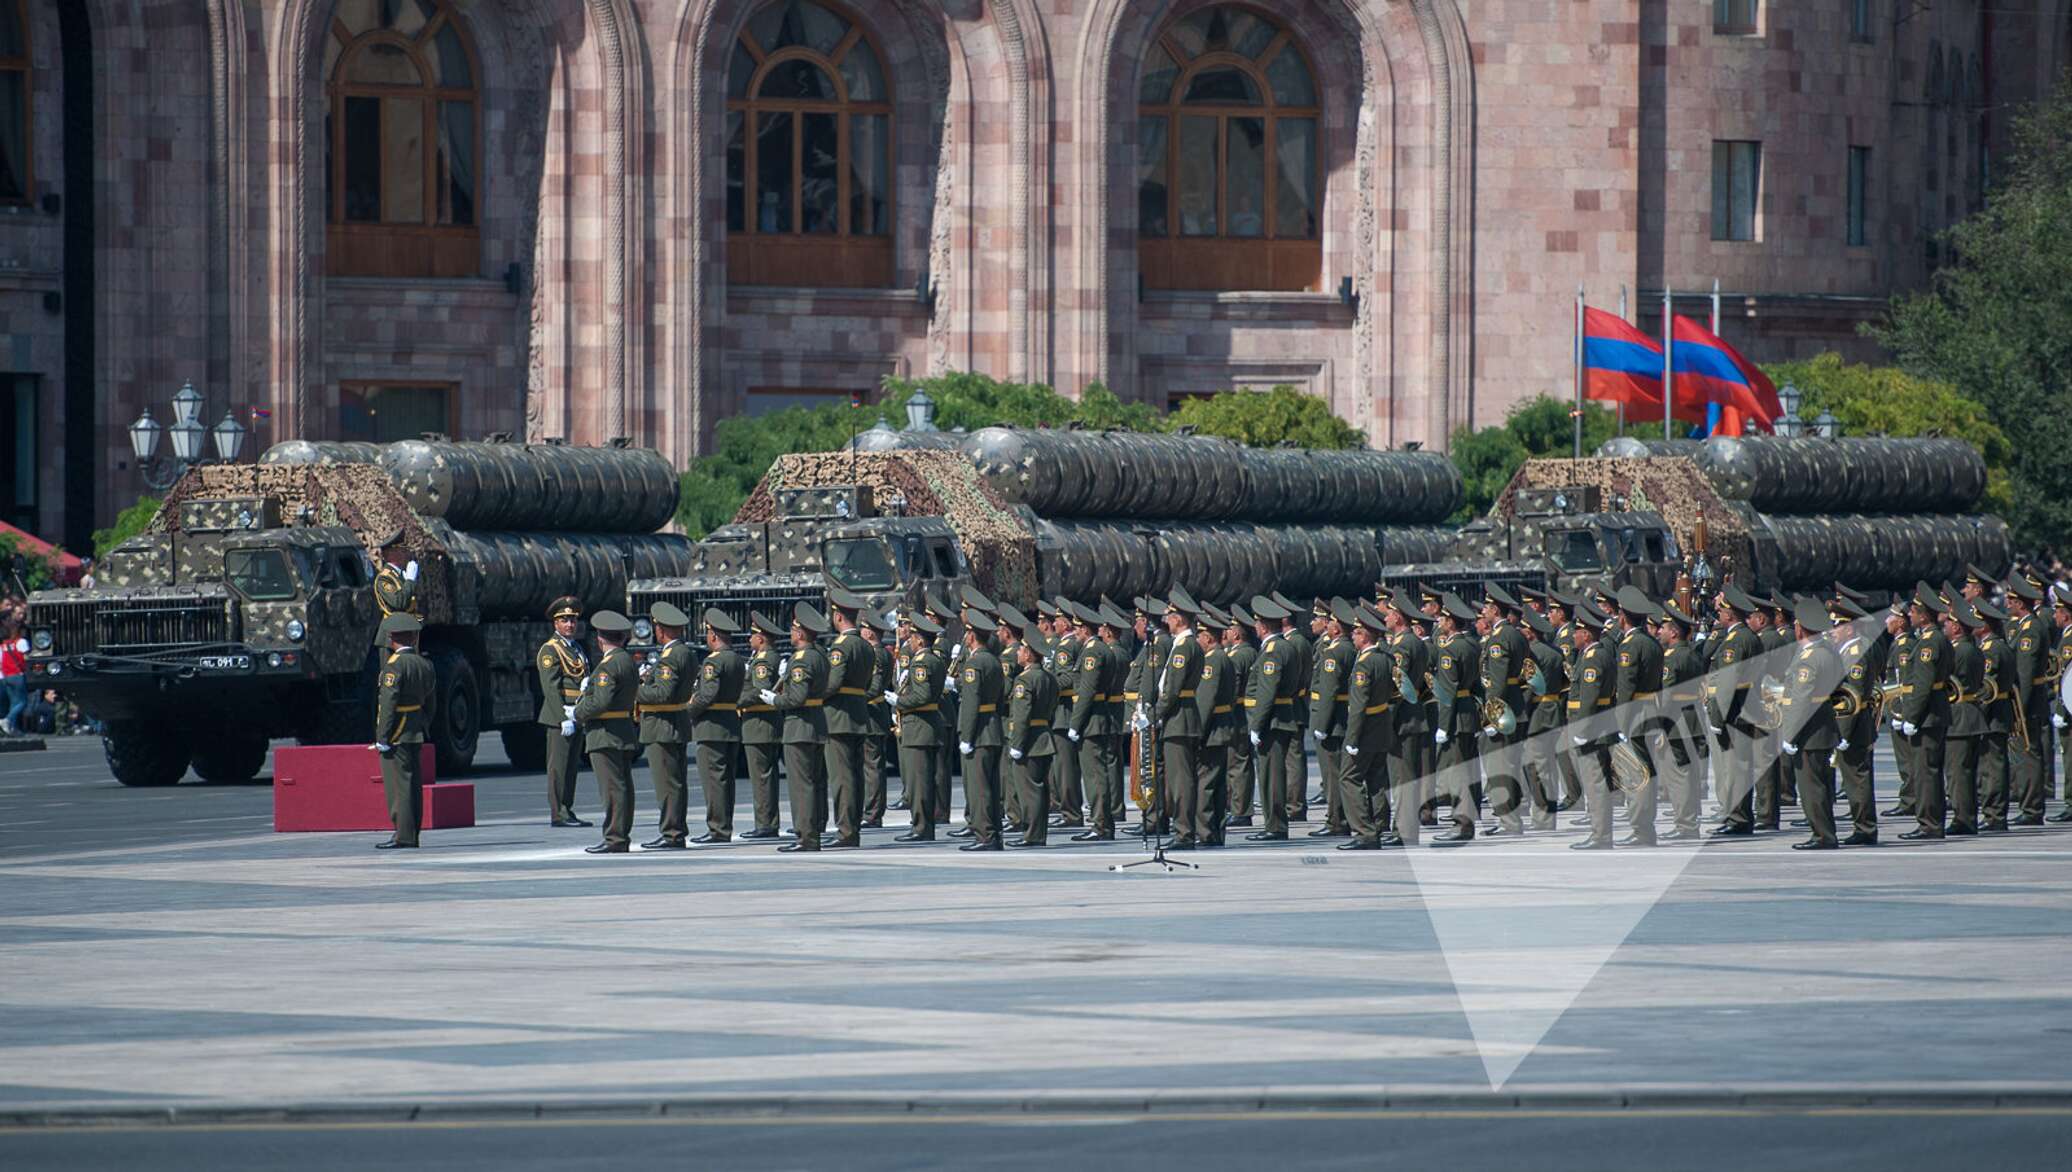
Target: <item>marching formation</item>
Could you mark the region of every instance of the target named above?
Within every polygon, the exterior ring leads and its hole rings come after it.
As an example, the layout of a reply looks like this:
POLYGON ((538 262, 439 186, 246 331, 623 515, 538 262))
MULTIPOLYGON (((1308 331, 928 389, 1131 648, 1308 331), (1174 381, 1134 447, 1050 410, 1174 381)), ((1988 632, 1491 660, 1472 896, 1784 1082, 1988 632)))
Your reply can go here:
MULTIPOLYGON (((1054 828, 1091 843, 1129 835, 1164 838, 1169 851, 1222 847, 1233 829, 1252 842, 1288 841, 1296 824, 1346 850, 1462 845, 1555 829, 1559 814, 1582 807, 1585 850, 1698 838, 1708 797, 1722 838, 1784 829, 1785 807, 1797 807, 1806 851, 1877 844, 1881 818, 1906 820, 1902 840, 1939 839, 2041 824, 2071 737, 2058 683, 2072 657, 2072 588, 2023 571, 2004 583, 1974 570, 1960 586, 1920 586, 1882 606, 1839 584, 1828 598, 1757 596, 1729 583, 1703 608, 1650 598, 1633 586, 1511 592, 1491 582, 1473 602, 1449 591, 1392 589, 1375 598, 1296 601, 1274 591, 1224 608, 1186 594, 1084 604, 1062 597, 1037 603, 1034 616, 972 590, 878 613, 837 587, 824 614, 805 602, 783 617, 752 613, 747 657, 733 649, 738 624, 717 608, 693 618, 665 601, 653 606, 654 651, 629 652, 630 620, 611 610, 591 615, 594 655, 577 639, 578 601, 561 598, 548 610, 556 632, 537 654, 553 825, 589 826, 574 813, 574 768, 585 752, 599 780, 605 829, 592 854, 633 849, 633 757, 645 751, 660 818, 648 851, 783 837, 782 852, 853 848, 894 809, 910 815, 900 844, 960 838, 962 851, 1045 848, 1054 828), (1901 779, 1897 805, 1874 807, 1873 748, 1889 732, 1901 779), (696 757, 707 823, 694 839, 687 824, 687 770, 696 757), (755 825, 736 833, 737 776, 746 772, 755 825), (961 771, 966 795, 961 824, 952 824, 951 778, 961 771), (779 774, 786 780, 791 830, 780 828, 779 774), (895 762, 902 792, 888 802, 888 762, 895 762), (1309 792, 1309 755, 1323 784, 1309 792)), ((392 647, 379 692, 380 726, 407 741, 424 698, 407 622, 383 627, 392 647)), ((415 845, 411 775, 391 776, 398 845, 415 845)))

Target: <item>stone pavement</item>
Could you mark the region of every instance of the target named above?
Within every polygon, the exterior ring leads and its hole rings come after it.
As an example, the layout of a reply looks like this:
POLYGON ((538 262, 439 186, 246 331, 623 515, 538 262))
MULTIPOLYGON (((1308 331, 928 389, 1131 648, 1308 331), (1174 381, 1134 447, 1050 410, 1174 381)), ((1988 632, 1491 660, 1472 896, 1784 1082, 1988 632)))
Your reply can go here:
MULTIPOLYGON (((1730 1088, 1829 1094, 1872 1085, 2069 1092, 2072 833, 2056 826, 1996 838, 1810 855, 1786 849, 1799 835, 1598 855, 1566 851, 1580 829, 1460 850, 1343 854, 1307 843, 1195 853, 1196 872, 1109 871, 1142 854, 1132 843, 989 855, 891 844, 894 829, 867 832, 864 851, 781 857, 766 842, 645 856, 585 857, 593 831, 548 829, 537 778, 478 779, 483 826, 428 836, 420 853, 372 852, 376 835, 272 835, 265 786, 124 791, 107 780, 93 745, 60 740, 32 772, 0 768, 0 1111, 356 1101, 434 1103, 863 1096, 1251 1100, 1435 1094, 1700 1096, 1730 1088)), ((642 823, 654 809, 642 777, 642 823)))

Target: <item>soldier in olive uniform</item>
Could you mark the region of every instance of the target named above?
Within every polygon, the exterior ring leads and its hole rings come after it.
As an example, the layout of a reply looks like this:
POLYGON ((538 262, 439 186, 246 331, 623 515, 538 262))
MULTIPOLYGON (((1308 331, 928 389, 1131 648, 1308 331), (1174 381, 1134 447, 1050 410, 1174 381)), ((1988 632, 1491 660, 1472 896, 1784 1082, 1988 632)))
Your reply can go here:
MULTIPOLYGON (((2052 621, 2055 625, 2050 671, 2053 680, 2060 679, 2067 666, 2072 664, 2072 590, 2061 583, 2051 586, 2052 621)), ((2061 693, 2050 701, 2051 723, 2057 734, 2058 759, 2067 762, 2068 771, 2072 771, 2072 713, 2067 713, 2061 693)), ((2051 815, 2046 820, 2055 823, 2072 823, 2072 772, 2068 772, 2065 790, 2066 802, 2057 814, 2051 815)), ((2043 801, 2055 788, 2055 779, 2047 763, 2043 777, 2043 801)))
POLYGON ((593 825, 575 815, 573 804, 581 753, 575 740, 574 709, 589 674, 589 659, 576 636, 580 621, 579 601, 572 596, 562 596, 549 605, 548 612, 555 634, 540 647, 535 661, 542 700, 537 722, 545 727, 545 753, 551 824, 556 827, 593 825))
MULTIPOLYGON (((1364 608, 1355 613, 1349 645, 1354 653, 1345 670, 1346 708, 1342 747, 1344 762, 1339 782, 1345 793, 1341 801, 1351 838, 1340 850, 1365 850, 1404 845, 1404 837, 1388 832, 1391 807, 1390 761, 1395 751, 1397 717, 1391 710, 1398 699, 1394 663, 1384 641, 1384 623, 1380 616, 1364 608)), ((1415 836, 1415 799, 1406 791, 1394 805, 1398 824, 1415 836)))
MULTIPOLYGON (((997 655, 1003 679, 1002 713, 1004 718, 1007 691, 1021 670, 1021 647, 1032 638, 1038 637, 1034 621, 1013 604, 1001 602, 996 607, 1000 645, 997 655)), ((1022 791, 1015 779, 1015 771, 1008 765, 1002 765, 1000 783, 1004 811, 1003 832, 1019 834, 1026 826, 1027 811, 1022 806, 1022 791)))
POLYGON ((648 850, 687 848, 687 745, 690 739, 689 697, 696 683, 693 652, 683 638, 689 624, 688 615, 669 602, 659 600, 649 611, 660 648, 653 659, 640 665, 638 699, 639 741, 645 748, 650 775, 659 806, 658 837, 642 846, 648 850))
POLYGON ((1561 762, 1567 759, 1557 732, 1565 715, 1567 659, 1554 643, 1556 627, 1543 613, 1529 608, 1522 617, 1532 637, 1528 644, 1531 667, 1526 686, 1526 701, 1530 712, 1526 720, 1526 739, 1520 747, 1525 756, 1524 780, 1533 801, 1532 829, 1556 829, 1556 814, 1564 805, 1561 762))
POLYGON ((2002 633, 2009 615, 1983 597, 1970 604, 1975 620, 1973 633, 1982 659, 1982 677, 1979 700, 1985 727, 1978 738, 1977 768, 1981 814, 1979 825, 1981 832, 2006 832, 2011 778, 2009 743, 2015 721, 2014 708, 2015 680, 2013 648, 2002 633))
POLYGON ((1659 786, 1669 804, 1672 826, 1666 837, 1669 841, 1699 839, 1698 825, 1702 812, 1704 761, 1699 751, 1704 735, 1702 716, 1703 657, 1690 640, 1694 619, 1671 603, 1661 605, 1655 632, 1662 647, 1663 688, 1666 696, 1662 725, 1665 752, 1657 761, 1659 786))
POLYGON ((1163 622, 1169 606, 1159 599, 1146 597, 1138 609, 1139 647, 1133 660, 1126 700, 1130 708, 1130 724, 1137 741, 1135 765, 1146 805, 1140 812, 1140 823, 1128 832, 1148 837, 1168 833, 1172 827, 1166 813, 1162 757, 1158 744, 1158 728, 1151 715, 1157 703, 1158 680, 1173 641, 1163 622))
MULTIPOLYGON (((1309 657, 1308 734, 1315 747, 1326 810, 1324 824, 1307 835, 1312 838, 1343 837, 1351 833, 1344 813, 1344 731, 1347 723, 1351 666, 1356 651, 1349 633, 1358 621, 1349 603, 1341 597, 1318 603, 1326 611, 1312 626, 1319 639, 1309 657)), ((1290 821, 1296 821, 1295 811, 1300 808, 1306 818, 1306 793, 1301 802, 1291 801, 1290 821)), ((1292 791, 1299 786, 1306 790, 1306 780, 1288 779, 1292 791)))
POLYGON ((1648 742, 1660 706, 1659 697, 1664 677, 1662 648, 1646 626, 1656 607, 1638 588, 1630 584, 1619 589, 1615 599, 1626 624, 1615 651, 1617 670, 1614 695, 1620 742, 1629 745, 1653 780, 1628 796, 1629 836, 1621 846, 1648 847, 1656 845, 1660 774, 1655 755, 1648 742))
MULTIPOLYGON (((1561 676, 1564 681, 1562 703, 1555 705, 1557 717, 1565 717, 1565 695, 1566 681, 1572 681, 1576 654, 1574 636, 1576 600, 1556 590, 1549 592, 1546 617, 1553 630, 1549 640, 1563 659, 1561 676)), ((1561 780, 1562 797, 1555 807, 1556 812, 1571 810, 1582 803, 1582 791, 1573 756, 1559 751, 1560 738, 1555 737, 1556 749, 1553 755, 1554 768, 1561 780)))
POLYGON ((1490 628, 1483 641, 1479 681, 1485 705, 1498 698, 1513 718, 1513 727, 1507 732, 1485 712, 1482 736, 1488 742, 1483 751, 1485 783, 1496 825, 1487 831, 1493 836, 1522 834, 1524 828, 1521 808, 1528 801, 1522 781, 1522 763, 1517 746, 1526 734, 1524 689, 1531 667, 1528 643, 1515 616, 1524 608, 1513 596, 1493 582, 1486 588, 1483 614, 1490 628))
POLYGON ((377 844, 377 849, 418 848, 422 806, 421 750, 430 721, 436 674, 429 661, 417 651, 417 640, 423 624, 412 614, 400 613, 385 616, 377 631, 387 646, 378 681, 374 725, 377 741, 371 746, 378 755, 393 831, 391 839, 377 844))
MULTIPOLYGON (((1266 595, 1288 615, 1282 627, 1283 638, 1291 647, 1290 670, 1297 682, 1295 711, 1296 735, 1290 738, 1284 751, 1288 806, 1286 821, 1308 822, 1308 754, 1314 740, 1309 734, 1309 693, 1314 674, 1313 661, 1316 649, 1316 632, 1323 628, 1312 619, 1305 620, 1305 610, 1277 590, 1266 595)), ((1327 612, 1329 600, 1323 600, 1327 612)))
POLYGON ((1472 840, 1479 811, 1478 788, 1475 778, 1480 745, 1479 707, 1475 693, 1481 646, 1472 631, 1477 615, 1471 607, 1450 591, 1442 594, 1436 624, 1433 686, 1440 708, 1433 737, 1437 753, 1438 785, 1432 798, 1434 805, 1450 803, 1452 820, 1461 841, 1472 840))
POLYGON ((1101 644, 1106 660, 1102 682, 1108 731, 1106 790, 1110 809, 1106 824, 1112 830, 1126 822, 1128 797, 1125 783, 1127 758, 1130 742, 1128 687, 1133 655, 1126 638, 1132 623, 1113 603, 1104 600, 1101 611, 1101 644))
POLYGON ((1199 764, 1203 718, 1197 703, 1204 655, 1195 634, 1195 602, 1177 586, 1169 600, 1165 618, 1171 645, 1155 674, 1156 698, 1151 717, 1158 732, 1167 809, 1174 826, 1173 849, 1194 849, 1204 836, 1195 821, 1199 803, 1199 764))
POLYGON ((604 610, 594 615, 589 622, 599 642, 600 657, 576 706, 573 722, 584 730, 586 750, 598 779, 604 812, 603 841, 585 849, 588 854, 629 852, 635 802, 631 776, 632 763, 640 743, 635 711, 640 682, 637 667, 624 645, 632 623, 616 611, 604 610))
POLYGON ((1226 827, 1249 827, 1253 825, 1252 806, 1254 798, 1256 767, 1247 727, 1247 715, 1242 706, 1249 693, 1250 674, 1258 653, 1250 638, 1253 621, 1242 605, 1233 605, 1229 612, 1230 621, 1222 635, 1226 662, 1238 708, 1235 714, 1238 727, 1229 747, 1228 787, 1230 812, 1226 818, 1226 827))
POLYGON ((409 557, 403 543, 404 533, 401 526, 394 526, 379 540, 382 562, 373 581, 373 595, 384 617, 393 614, 404 613, 422 619, 422 606, 417 591, 419 572, 418 563, 409 557))
MULTIPOLYGON (((687 703, 706 807, 707 831, 692 841, 707 846, 731 841, 736 800, 735 772, 737 747, 743 740, 741 706, 747 675, 745 663, 732 646, 731 638, 739 626, 725 611, 709 607, 702 616, 708 653, 697 674, 697 683, 687 703)), ((770 817, 775 831, 774 789, 772 785, 770 817)))
POLYGON ((1197 638, 1203 654, 1203 669, 1196 700, 1203 721, 1198 760, 1195 822, 1202 847, 1224 846, 1228 811, 1229 759, 1232 742, 1245 739, 1240 729, 1242 719, 1238 714, 1236 682, 1223 641, 1229 618, 1211 605, 1202 607, 1197 638))
POLYGON ((1053 758, 1048 786, 1052 801, 1051 823, 1061 828, 1081 829, 1086 825, 1084 783, 1076 743, 1069 739, 1069 718, 1077 697, 1079 651, 1091 638, 1091 631, 1081 631, 1082 622, 1074 612, 1077 606, 1061 597, 1053 600, 1049 649, 1046 667, 1056 684, 1057 700, 1050 724, 1053 758))
POLYGON ((796 603, 790 634, 792 649, 778 688, 762 690, 760 698, 783 714, 782 743, 796 840, 779 848, 780 853, 819 852, 828 817, 828 791, 825 707, 832 680, 828 656, 820 648, 815 637, 828 631, 826 620, 809 604, 796 603))
POLYGON ((1429 647, 1415 628, 1413 617, 1419 614, 1413 601, 1400 589, 1394 591, 1388 609, 1382 612, 1386 632, 1385 647, 1391 662, 1395 723, 1388 770, 1394 786, 1388 807, 1400 817, 1407 812, 1407 832, 1397 832, 1407 845, 1416 845, 1420 805, 1417 785, 1428 771, 1433 730, 1424 701, 1432 666, 1429 647))
POLYGON ((895 713, 894 722, 900 755, 900 769, 909 797, 910 829, 894 839, 900 842, 935 841, 938 814, 947 815, 949 800, 947 793, 935 793, 939 780, 946 783, 937 770, 935 758, 946 751, 944 717, 941 703, 947 659, 933 645, 942 628, 924 613, 907 618, 904 665, 884 697, 895 713))
POLYGON ((1984 710, 1985 659, 1970 633, 1979 620, 1961 595, 1951 600, 1942 621, 1942 632, 1951 645, 1950 721, 1945 738, 1945 794, 1949 820, 1947 835, 1964 836, 1977 834, 1979 809, 1978 780, 1980 741, 1986 730, 1984 710))
POLYGON ((1067 744, 1059 749, 1077 756, 1091 826, 1073 837, 1073 841, 1104 841, 1113 839, 1115 798, 1109 787, 1114 783, 1113 734, 1109 689, 1110 673, 1114 662, 1104 640, 1111 633, 1103 614, 1083 608, 1074 609, 1082 629, 1095 636, 1082 639, 1072 669, 1073 701, 1062 717, 1062 734, 1067 744))
POLYGON ((1742 619, 1757 607, 1737 585, 1730 583, 1719 593, 1716 605, 1720 630, 1713 638, 1712 665, 1706 682, 1708 727, 1722 750, 1715 758, 1717 797, 1727 817, 1713 832, 1715 836, 1750 836, 1758 822, 1774 825, 1777 820, 1777 794, 1772 774, 1768 785, 1759 784, 1754 765, 1755 746, 1763 734, 1750 721, 1750 690, 1755 683, 1753 662, 1761 653, 1761 639, 1742 619))
POLYGON ((1003 743, 1001 728, 1005 677, 987 641, 997 625, 982 613, 969 609, 964 612, 965 650, 958 673, 959 693, 958 752, 962 758, 972 841, 961 846, 959 851, 998 851, 1004 849, 1001 834, 1004 814, 999 769, 1003 743))
POLYGON ((1024 815, 1024 834, 1008 845, 1018 848, 1046 847, 1051 799, 1050 777, 1055 751, 1051 727, 1057 701, 1057 684, 1047 665, 1051 649, 1041 633, 1032 631, 1015 646, 1020 668, 1009 686, 1008 708, 1002 731, 1005 752, 1010 761, 1009 770, 1020 796, 1018 804, 1024 815))
POLYGON ((2018 718, 2024 727, 2024 735, 2010 735, 2010 804, 2019 810, 2009 823, 2014 826, 2041 826, 2050 785, 2050 713, 2056 697, 2057 680, 2050 670, 2052 659, 2052 634, 2043 605, 2044 591, 2023 574, 2017 574, 2007 584, 2007 606, 2011 617, 2007 625, 2007 641, 2012 647, 2012 666, 2018 718))
POLYGON ((1839 722, 1835 761, 1840 786, 1849 805, 1853 832, 1840 843, 1845 846, 1878 845, 1873 758, 1879 731, 1879 705, 1887 655, 1891 645, 1890 632, 1872 623, 1861 606, 1846 597, 1836 598, 1830 616, 1837 624, 1832 630, 1843 677, 1834 698, 1839 722))
POLYGON ((874 659, 865 704, 869 728, 861 743, 863 785, 862 828, 882 827, 888 801, 885 748, 891 729, 891 708, 883 694, 891 689, 895 674, 894 655, 886 637, 895 629, 893 623, 878 613, 866 612, 861 615, 858 630, 874 659))
MULTIPOLYGON (((1764 654, 1771 656, 1766 662, 1774 664, 1790 656, 1770 654, 1788 648, 1792 642, 1789 613, 1793 607, 1774 591, 1763 614, 1767 617, 1758 632, 1764 654)), ((1758 751, 1758 759, 1768 759, 1767 768, 1774 780, 1780 806, 1797 804, 1793 775, 1781 751, 1781 733, 1773 732, 1767 735, 1768 744, 1758 751)), ((1759 823, 1758 829, 1778 829, 1777 825, 1759 823)))
POLYGON ((1578 850, 1606 850, 1613 849, 1610 748, 1620 732, 1610 718, 1617 685, 1617 669, 1610 644, 1599 636, 1606 630, 1606 619, 1587 607, 1578 607, 1579 622, 1572 635, 1576 649, 1576 666, 1566 706, 1567 739, 1578 760, 1578 772, 1584 793, 1589 836, 1569 847, 1578 850))
POLYGON ((779 837, 779 766, 782 753, 783 715, 762 693, 774 694, 783 682, 782 660, 776 640, 787 635, 786 629, 755 610, 751 612, 750 649, 738 712, 745 764, 752 793, 755 826, 740 836, 745 840, 779 837))
POLYGON ((1831 622, 1828 612, 1814 599, 1801 599, 1794 614, 1798 647, 1787 672, 1781 706, 1780 748, 1787 768, 1793 774, 1810 833, 1809 839, 1792 845, 1794 850, 1827 850, 1839 847, 1833 810, 1836 772, 1832 757, 1841 738, 1835 702, 1847 673, 1842 659, 1826 636, 1831 622))
POLYGON ((871 736, 872 723, 868 704, 877 667, 875 652, 858 632, 858 616, 864 606, 862 599, 836 586, 829 591, 830 612, 837 634, 827 653, 829 680, 823 711, 826 736, 826 776, 837 833, 834 848, 859 848, 864 805, 864 742, 871 736))
POLYGON ((1301 734, 1296 714, 1305 683, 1295 672, 1295 647, 1283 633, 1288 613, 1268 596, 1254 596, 1250 612, 1260 643, 1248 674, 1242 706, 1245 715, 1246 739, 1251 748, 1264 828, 1246 837, 1251 841, 1285 841, 1288 837, 1288 757, 1284 742, 1301 734))
POLYGON ((1943 608, 1940 600, 1926 590, 1918 590, 1909 608, 1909 621, 1916 637, 1905 661, 1900 666, 1900 692, 1893 718, 1895 727, 1907 744, 1916 766, 1915 806, 1918 827, 1899 836, 1905 840, 1939 840, 1945 838, 1945 784, 1946 738, 1950 722, 1954 650, 1935 620, 1943 608))
MULTIPOLYGON (((931 593, 923 593, 925 615, 941 629, 933 642, 940 659, 943 690, 940 701, 944 742, 934 756, 936 775, 932 791, 941 803, 933 813, 933 823, 940 828, 951 820, 951 796, 959 755, 954 751, 951 735, 958 728, 960 695, 956 685, 958 663, 965 651, 962 625, 958 609, 931 593)), ((966 831, 950 830, 952 836, 966 831)))

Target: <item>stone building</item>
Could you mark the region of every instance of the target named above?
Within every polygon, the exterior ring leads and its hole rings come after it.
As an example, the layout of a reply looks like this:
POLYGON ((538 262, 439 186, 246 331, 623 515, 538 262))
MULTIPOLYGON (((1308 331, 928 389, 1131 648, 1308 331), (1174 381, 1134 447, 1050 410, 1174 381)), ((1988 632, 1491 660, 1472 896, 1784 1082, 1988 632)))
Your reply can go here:
POLYGON ((229 414, 255 429, 252 449, 286 436, 387 438, 427 431, 599 440, 623 434, 687 460, 725 417, 874 388, 883 377, 964 368, 1076 390, 1093 380, 1154 404, 1221 389, 1290 383, 1322 395, 1380 444, 1435 443, 1535 392, 1567 390, 1573 290, 1608 308, 1623 287, 1644 325, 1665 286, 1692 297, 1722 282, 1728 335, 1761 360, 1837 346, 1863 354, 1853 327, 1936 262, 1931 233, 1977 206, 2012 105, 2041 93, 2068 60, 2065 0, 917 0, 0 0, 0 448, 7 456, 0 516, 77 547, 143 486, 124 429, 190 379, 205 395, 204 424, 229 414))

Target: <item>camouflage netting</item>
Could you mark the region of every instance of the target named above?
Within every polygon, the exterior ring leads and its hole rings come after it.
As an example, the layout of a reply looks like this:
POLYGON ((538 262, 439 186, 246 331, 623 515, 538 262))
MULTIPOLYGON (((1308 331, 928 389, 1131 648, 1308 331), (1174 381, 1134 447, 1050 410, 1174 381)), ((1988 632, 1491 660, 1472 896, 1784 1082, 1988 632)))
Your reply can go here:
POLYGON ((974 582, 990 597, 1032 604, 1038 585, 1034 542, 1029 532, 959 450, 925 451, 809 453, 780 456, 733 519, 740 523, 762 523, 775 517, 775 490, 855 483, 870 487, 880 510, 891 500, 904 498, 909 515, 940 515, 952 526, 971 565, 974 582))
POLYGON ((1727 576, 1750 566, 1755 537, 1749 512, 1724 500, 1692 459, 1678 457, 1636 458, 1528 459, 1492 506, 1491 517, 1510 517, 1518 490, 1596 485, 1602 495, 1601 508, 1617 511, 1651 511, 1659 514, 1674 533, 1680 549, 1689 554, 1703 548, 1715 571, 1727 576), (1705 541, 1698 541, 1701 524, 1705 541))

